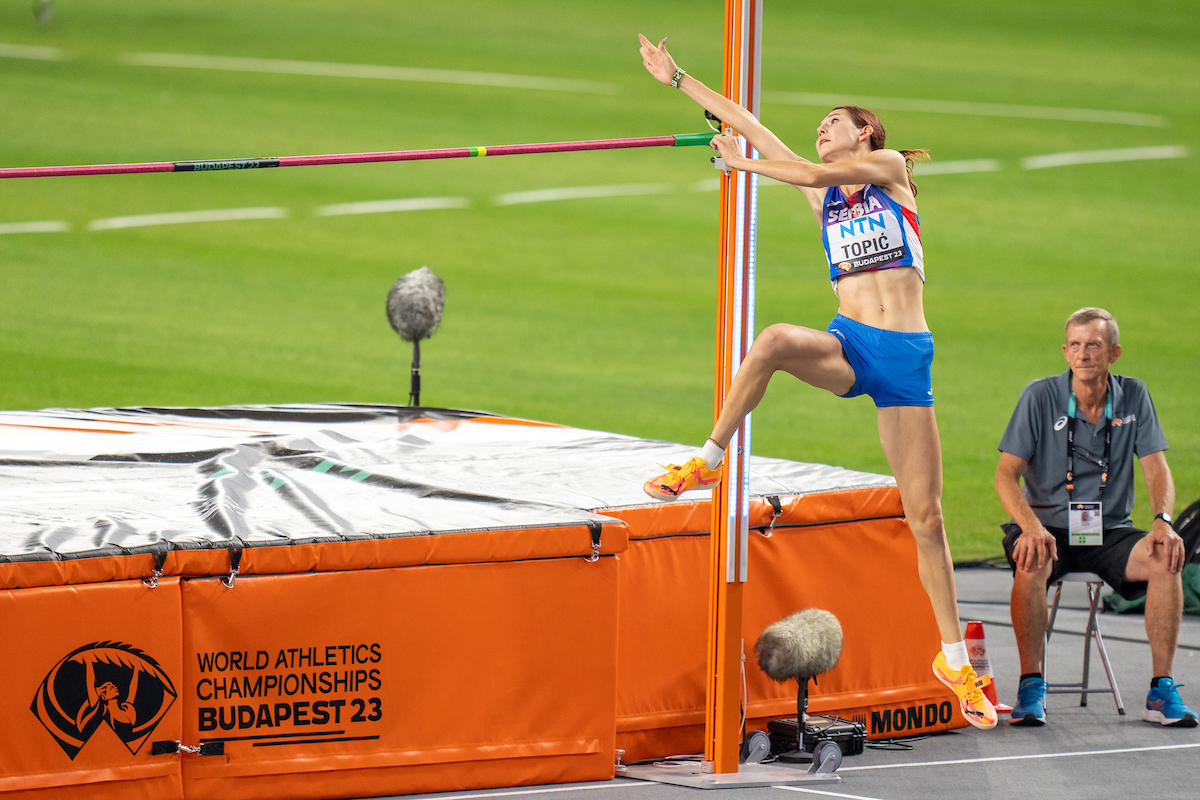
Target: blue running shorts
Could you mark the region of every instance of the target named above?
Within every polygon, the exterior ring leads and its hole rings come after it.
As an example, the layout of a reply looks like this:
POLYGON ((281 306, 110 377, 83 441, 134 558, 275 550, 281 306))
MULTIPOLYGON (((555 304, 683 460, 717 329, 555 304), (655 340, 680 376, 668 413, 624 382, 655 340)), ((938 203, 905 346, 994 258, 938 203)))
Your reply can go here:
POLYGON ((931 364, 935 348, 931 332, 895 332, 872 327, 838 314, 825 330, 838 338, 856 376, 855 384, 849 392, 842 396, 847 398, 865 394, 873 399, 877 407, 910 406, 934 406, 931 379, 931 364))

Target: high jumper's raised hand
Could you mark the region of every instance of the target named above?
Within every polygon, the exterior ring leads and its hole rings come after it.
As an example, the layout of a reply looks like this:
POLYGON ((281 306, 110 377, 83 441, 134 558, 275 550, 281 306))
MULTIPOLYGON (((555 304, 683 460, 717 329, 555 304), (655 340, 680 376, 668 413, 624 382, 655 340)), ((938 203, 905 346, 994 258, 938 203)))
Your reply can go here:
POLYGON ((640 50, 645 68, 655 79, 664 84, 669 85, 677 69, 676 63, 666 48, 666 36, 662 39, 657 47, 643 35, 638 34, 641 45, 640 50))
POLYGON ((798 155, 746 109, 711 89, 694 77, 680 71, 663 38, 657 46, 639 33, 640 53, 644 67, 660 83, 671 85, 673 81, 683 93, 744 137, 759 154, 759 159, 748 159, 736 137, 727 133, 714 138, 711 144, 729 168, 753 172, 794 186, 806 196, 816 216, 820 218, 825 188, 836 185, 849 187, 877 184, 903 205, 915 211, 916 205, 909 187, 905 156, 895 150, 873 149, 866 137, 871 129, 855 129, 842 109, 833 109, 818 128, 816 145, 820 161, 813 162, 798 155))

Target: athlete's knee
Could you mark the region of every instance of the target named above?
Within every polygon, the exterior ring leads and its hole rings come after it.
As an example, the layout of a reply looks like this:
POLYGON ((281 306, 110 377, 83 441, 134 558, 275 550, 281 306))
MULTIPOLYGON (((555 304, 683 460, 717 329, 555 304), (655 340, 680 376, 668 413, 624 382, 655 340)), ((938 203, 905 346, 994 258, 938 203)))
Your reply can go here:
POLYGON ((778 325, 772 325, 762 331, 753 342, 748 356, 766 360, 774 360, 782 350, 781 341, 783 337, 778 325))
POLYGON ((777 323, 766 328, 756 338, 752 345, 749 356, 760 359, 775 368, 795 350, 795 342, 789 330, 790 326, 781 323, 777 323))

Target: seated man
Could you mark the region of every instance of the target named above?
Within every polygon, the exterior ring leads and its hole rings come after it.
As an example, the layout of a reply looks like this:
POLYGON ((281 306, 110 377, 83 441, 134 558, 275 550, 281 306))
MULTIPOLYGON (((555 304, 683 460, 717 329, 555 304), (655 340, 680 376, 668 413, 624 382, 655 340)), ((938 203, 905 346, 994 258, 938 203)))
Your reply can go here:
POLYGON ((1015 574, 1010 607, 1023 672, 1011 721, 1015 725, 1044 725, 1045 682, 1042 673, 1047 615, 1047 587, 1066 572, 1096 572, 1118 592, 1133 583, 1146 582, 1145 623, 1154 676, 1141 719, 1175 727, 1196 727, 1198 714, 1182 702, 1171 676, 1183 604, 1181 573, 1184 563, 1184 543, 1171 527, 1174 487, 1164 453, 1168 445, 1145 385, 1134 378, 1110 374, 1109 367, 1121 354, 1118 325, 1107 310, 1083 307, 1067 319, 1063 351, 1070 368, 1066 373, 1032 382, 1024 390, 1001 441, 995 488, 1014 524, 1005 526, 1004 548, 1015 574), (1150 533, 1133 528, 1130 515, 1134 500, 1133 456, 1139 457, 1155 519, 1150 533))

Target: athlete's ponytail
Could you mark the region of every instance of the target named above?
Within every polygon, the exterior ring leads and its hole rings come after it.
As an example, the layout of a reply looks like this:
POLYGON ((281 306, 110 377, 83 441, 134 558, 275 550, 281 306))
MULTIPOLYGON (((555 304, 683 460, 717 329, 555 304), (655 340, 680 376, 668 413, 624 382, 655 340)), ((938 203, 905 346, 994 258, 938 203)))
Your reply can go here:
MULTIPOLYGON (((872 130, 870 137, 871 149, 876 150, 885 148, 886 132, 882 123, 874 113, 862 107, 848 105, 836 108, 848 112, 856 127, 860 129, 869 125, 872 130)), ((930 161, 930 156, 925 149, 912 149, 899 151, 905 159, 909 186, 915 198, 918 189, 912 179, 913 166, 916 161, 930 161)))

